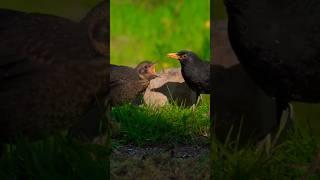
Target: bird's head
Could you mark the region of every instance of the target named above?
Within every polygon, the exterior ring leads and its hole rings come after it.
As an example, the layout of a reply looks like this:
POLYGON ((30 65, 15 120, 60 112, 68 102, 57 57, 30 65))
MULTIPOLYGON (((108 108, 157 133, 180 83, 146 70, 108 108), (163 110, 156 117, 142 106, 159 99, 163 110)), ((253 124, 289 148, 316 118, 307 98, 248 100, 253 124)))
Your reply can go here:
POLYGON ((82 19, 82 23, 86 25, 88 29, 88 33, 90 41, 92 42, 93 46, 97 52, 103 55, 108 56, 109 48, 108 44, 109 38, 109 28, 110 30, 109 21, 109 13, 108 4, 109 2, 105 0, 100 3, 95 7, 82 19))
POLYGON ((151 80, 157 77, 158 77, 158 76, 155 70, 155 63, 153 63, 149 61, 144 61, 140 63, 136 66, 135 70, 136 69, 138 73, 140 78, 143 79, 147 80, 151 80))
POLYGON ((197 61, 199 59, 197 55, 194 53, 190 51, 184 50, 180 50, 182 51, 179 51, 175 53, 170 53, 166 55, 170 58, 176 59, 180 61, 180 63, 184 64, 184 63, 197 61))

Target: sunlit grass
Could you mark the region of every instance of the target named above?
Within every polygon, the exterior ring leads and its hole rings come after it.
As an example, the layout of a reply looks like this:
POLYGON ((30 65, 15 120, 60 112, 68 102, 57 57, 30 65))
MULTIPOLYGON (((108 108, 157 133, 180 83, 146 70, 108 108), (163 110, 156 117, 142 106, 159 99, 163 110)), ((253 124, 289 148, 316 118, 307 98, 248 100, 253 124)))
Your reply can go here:
POLYGON ((117 141, 127 144, 144 145, 168 144, 172 143, 195 144, 207 143, 210 141, 202 142, 198 141, 200 136, 208 140, 210 123, 209 118, 209 100, 207 98, 195 108, 187 107, 183 107, 173 104, 168 104, 161 108, 153 108, 145 105, 141 106, 127 105, 113 108, 112 115, 114 121, 120 123, 119 135, 117 141))

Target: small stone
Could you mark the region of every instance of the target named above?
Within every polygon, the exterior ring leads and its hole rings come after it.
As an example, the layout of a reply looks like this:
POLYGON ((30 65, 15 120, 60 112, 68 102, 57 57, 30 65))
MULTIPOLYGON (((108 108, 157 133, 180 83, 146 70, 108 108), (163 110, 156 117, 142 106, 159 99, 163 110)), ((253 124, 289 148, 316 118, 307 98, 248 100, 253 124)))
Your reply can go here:
POLYGON ((158 78, 151 80, 149 85, 145 92, 143 99, 144 99, 145 104, 152 106, 160 107, 163 106, 169 102, 175 102, 179 105, 191 106, 196 103, 197 99, 196 93, 189 88, 186 84, 182 76, 180 67, 175 69, 167 69, 160 73, 158 78))

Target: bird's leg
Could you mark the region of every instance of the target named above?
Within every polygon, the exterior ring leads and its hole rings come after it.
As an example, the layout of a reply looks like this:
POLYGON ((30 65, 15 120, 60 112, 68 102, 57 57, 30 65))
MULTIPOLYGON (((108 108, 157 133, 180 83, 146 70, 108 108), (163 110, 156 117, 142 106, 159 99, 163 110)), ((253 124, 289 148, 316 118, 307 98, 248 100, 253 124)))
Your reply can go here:
POLYGON ((292 123, 294 119, 294 114, 293 105, 292 104, 288 104, 288 111, 287 122, 292 123))
POLYGON ((196 106, 198 106, 198 105, 202 100, 202 95, 201 94, 197 94, 197 99, 196 106))
POLYGON ((289 104, 288 102, 286 109, 285 108, 286 113, 281 116, 279 124, 281 127, 282 125, 284 130, 285 130, 289 129, 292 125, 294 116, 293 108, 292 104, 289 104), (283 115, 286 115, 284 118, 283 115))
POLYGON ((292 125, 293 121, 293 109, 292 105, 286 102, 287 103, 283 103, 283 101, 280 101, 276 100, 276 106, 277 123, 275 129, 274 127, 274 132, 275 136, 274 136, 272 144, 275 145, 278 143, 278 140, 282 132, 286 132, 292 125))
POLYGON ((195 111, 196 105, 197 107, 200 102, 202 98, 201 99, 202 96, 198 93, 196 93, 196 99, 197 99, 196 103, 191 106, 191 110, 194 111, 195 111))

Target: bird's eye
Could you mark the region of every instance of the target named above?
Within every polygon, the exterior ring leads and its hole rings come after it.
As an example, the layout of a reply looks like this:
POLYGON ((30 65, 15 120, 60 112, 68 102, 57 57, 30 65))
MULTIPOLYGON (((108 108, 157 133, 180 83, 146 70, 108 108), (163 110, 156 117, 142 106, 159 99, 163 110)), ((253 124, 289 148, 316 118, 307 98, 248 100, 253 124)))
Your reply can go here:
POLYGON ((182 58, 185 59, 187 58, 187 55, 183 55, 182 58))
POLYGON ((144 68, 147 69, 148 67, 148 65, 145 65, 144 68))

